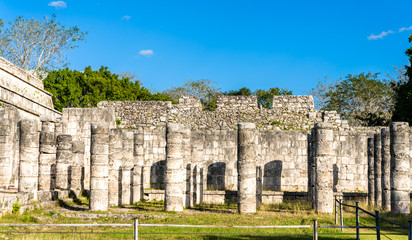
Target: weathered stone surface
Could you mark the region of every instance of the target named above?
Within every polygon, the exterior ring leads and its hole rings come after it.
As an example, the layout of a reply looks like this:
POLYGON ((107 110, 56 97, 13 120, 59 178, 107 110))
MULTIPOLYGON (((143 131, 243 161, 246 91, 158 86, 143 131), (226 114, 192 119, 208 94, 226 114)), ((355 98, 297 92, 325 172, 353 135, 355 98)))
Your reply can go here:
POLYGON ((71 168, 73 159, 72 148, 72 135, 57 135, 57 143, 56 166, 56 183, 55 188, 58 190, 70 190, 70 184, 69 180, 71 175, 71 168))
POLYGON ((182 212, 184 204, 184 186, 185 172, 183 166, 183 160, 184 156, 183 149, 183 136, 184 126, 180 124, 168 123, 166 126, 166 140, 166 154, 165 191, 165 211, 171 211, 182 212))
POLYGON ((391 161, 390 168, 391 176, 390 180, 391 186, 391 212, 397 214, 410 214, 410 184, 409 173, 410 169, 409 152, 409 124, 406 122, 394 122, 390 124, 390 141, 391 161))
POLYGON ((375 201, 375 205, 381 207, 382 205, 382 181, 381 177, 382 173, 381 168, 381 162, 382 158, 381 153, 382 149, 381 148, 381 135, 382 134, 378 133, 374 135, 374 183, 375 201))
POLYGON ((20 160, 19 177, 18 188, 19 192, 29 193, 31 199, 37 199, 38 181, 39 141, 39 125, 38 121, 34 120, 22 120, 20 123, 20 160))
MULTIPOLYGON (((99 152, 97 151, 93 151, 91 157, 90 187, 90 198, 89 209, 92 211, 107 211, 109 204, 109 184, 108 180, 109 170, 109 160, 108 151, 99 152)), ((97 124, 93 123, 91 125, 91 149, 109 149, 109 124, 105 123, 101 123, 97 124)))
POLYGON ((143 199, 144 189, 144 173, 143 175, 144 167, 144 132, 142 127, 139 127, 135 133, 134 132, 133 143, 133 149, 134 153, 133 154, 135 161, 133 169, 132 184, 132 203, 138 202, 143 199))
POLYGON ((368 149, 367 147, 368 155, 368 173, 367 171, 368 177, 368 204, 370 205, 374 205, 375 203, 375 185, 374 162, 374 139, 372 138, 368 138, 368 149))
POLYGON ((333 144, 334 137, 332 125, 328 123, 316 123, 315 126, 315 138, 314 142, 316 151, 314 156, 315 158, 316 169, 315 174, 315 208, 317 212, 331 214, 333 211, 333 164, 336 160, 335 159, 334 142, 333 144))
POLYGON ((238 159, 237 163, 238 173, 238 212, 247 214, 252 213, 256 213, 256 163, 257 157, 256 153, 258 136, 257 135, 256 125, 253 123, 238 123, 238 159))
POLYGON ((390 152, 390 133, 389 128, 382 128, 381 133, 381 154, 382 160, 381 164, 382 174, 382 208, 388 211, 391 209, 391 202, 390 197, 391 193, 390 180, 390 161, 391 157, 390 152))
POLYGON ((83 165, 84 161, 84 154, 85 146, 84 142, 80 141, 73 141, 72 144, 72 153, 71 184, 71 190, 78 194, 79 193, 83 190, 84 190, 84 186, 81 180, 85 178, 82 175, 84 167, 83 165))
POLYGON ((40 133, 40 149, 39 164, 39 175, 38 182, 39 180, 38 190, 43 191, 53 191, 55 187, 55 182, 56 172, 52 171, 52 166, 56 164, 56 141, 55 126, 54 122, 46 121, 42 121, 42 130, 40 133))

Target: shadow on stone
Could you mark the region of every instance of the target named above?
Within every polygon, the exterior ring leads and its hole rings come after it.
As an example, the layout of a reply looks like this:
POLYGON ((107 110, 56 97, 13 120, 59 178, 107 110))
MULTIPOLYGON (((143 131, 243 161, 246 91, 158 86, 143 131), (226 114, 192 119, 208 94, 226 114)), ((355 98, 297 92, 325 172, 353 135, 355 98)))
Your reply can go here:
POLYGON ((210 190, 225 190, 225 179, 226 167, 226 163, 222 162, 217 162, 210 165, 209 164, 207 175, 207 189, 210 190))
POLYGON ((150 187, 154 189, 159 189, 164 190, 165 188, 165 175, 166 165, 166 161, 162 160, 164 161, 159 161, 155 163, 151 166, 150 173, 150 187))
POLYGON ((269 162, 264 165, 263 180, 263 190, 266 191, 281 191, 282 168, 282 161, 278 160, 274 160, 274 161, 269 162))

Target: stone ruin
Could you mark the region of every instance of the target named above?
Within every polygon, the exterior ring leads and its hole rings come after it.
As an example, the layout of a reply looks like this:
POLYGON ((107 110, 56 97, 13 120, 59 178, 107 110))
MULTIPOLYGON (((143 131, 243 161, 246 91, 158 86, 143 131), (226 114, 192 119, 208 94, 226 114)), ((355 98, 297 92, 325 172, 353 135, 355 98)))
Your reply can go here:
POLYGON ((0 101, 3 107, 0 111, 0 185, 0 206, 3 211, 8 211, 17 198, 24 203, 32 200, 47 201, 88 192, 90 199, 90 211, 105 211, 111 206, 120 206, 144 200, 164 199, 166 211, 180 211, 200 203, 214 203, 237 202, 239 213, 254 213, 260 204, 280 203, 284 201, 309 201, 318 212, 332 213, 334 198, 362 199, 395 213, 409 214, 411 177, 410 168, 411 130, 407 123, 395 122, 390 127, 360 128, 351 127, 334 112, 320 111, 315 110, 312 96, 275 96, 271 109, 260 108, 254 96, 220 96, 217 101, 217 109, 213 111, 203 111, 199 99, 183 96, 176 105, 169 102, 146 101, 100 102, 97 108, 64 108, 62 114, 52 108, 51 94, 45 91, 40 81, 0 58, 0 101))

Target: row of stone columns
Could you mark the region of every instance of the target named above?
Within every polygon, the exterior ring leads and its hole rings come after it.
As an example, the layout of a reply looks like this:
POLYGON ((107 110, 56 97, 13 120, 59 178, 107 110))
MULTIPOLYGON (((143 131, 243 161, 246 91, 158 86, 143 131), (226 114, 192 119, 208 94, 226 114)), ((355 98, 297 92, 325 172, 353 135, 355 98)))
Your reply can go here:
POLYGON ((400 213, 405 214, 410 212, 410 199, 409 195, 410 187, 409 170, 410 172, 409 151, 409 125, 405 122, 395 122, 390 124, 390 128, 383 128, 380 133, 376 133, 373 138, 368 138, 368 203, 381 207, 386 210, 390 210, 394 213, 400 213))
POLYGON ((59 135, 56 137, 54 122, 47 120, 42 121, 41 129, 39 133, 39 121, 24 119, 19 123, 20 127, 20 150, 19 173, 18 188, 20 192, 30 193, 30 197, 34 199, 44 200, 48 200, 52 198, 52 193, 55 193, 58 197, 67 196, 70 191, 75 191, 78 195, 82 189, 81 182, 82 170, 84 151, 84 144, 81 142, 72 142, 71 135, 59 135))

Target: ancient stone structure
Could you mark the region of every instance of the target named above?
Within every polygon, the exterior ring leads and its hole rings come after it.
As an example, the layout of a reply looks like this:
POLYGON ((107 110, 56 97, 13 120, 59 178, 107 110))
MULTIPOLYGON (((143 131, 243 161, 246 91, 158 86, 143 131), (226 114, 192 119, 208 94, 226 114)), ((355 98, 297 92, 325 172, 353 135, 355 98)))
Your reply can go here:
POLYGON ((19 114, 24 118, 37 119, 41 116, 49 116, 53 118, 59 117, 61 113, 53 109, 52 94, 44 90, 42 81, 33 76, 22 69, 12 64, 0 56, 0 105, 8 107, 12 107, 18 110, 19 114))
POLYGON ((184 187, 185 171, 184 166, 183 139, 184 125, 171 123, 166 125, 167 142, 166 151, 166 158, 165 187, 165 210, 170 211, 183 212, 184 200, 184 187))
POLYGON ((374 139, 372 138, 368 138, 368 143, 367 141, 368 150, 367 148, 368 154, 368 200, 368 204, 371 205, 375 204, 375 181, 374 176, 375 178, 374 169, 374 139))
POLYGON ((389 128, 382 128, 381 131, 381 155, 382 159, 381 164, 382 180, 381 178, 382 184, 382 208, 388 211, 391 209, 391 200, 390 196, 391 192, 390 181, 390 163, 391 159, 390 148, 390 133, 389 128))
POLYGON ((12 132, 11 130, 12 126, 12 122, 8 121, 0 121, 0 147, 1 151, 0 160, 0 184, 7 188, 11 184, 12 178, 13 153, 11 141, 10 140, 12 136, 12 132))
POLYGON ((280 203, 284 201, 310 201, 319 212, 331 213, 333 196, 348 198, 365 198, 369 182, 369 192, 371 204, 379 205, 379 165, 382 168, 382 206, 389 209, 389 180, 393 181, 392 196, 392 210, 405 213, 404 206, 408 200, 409 187, 402 183, 412 181, 403 159, 407 158, 402 152, 412 144, 412 139, 397 136, 399 132, 410 131, 410 127, 395 124, 394 129, 405 129, 394 131, 393 154, 394 165, 391 178, 389 167, 389 131, 379 127, 351 127, 334 111, 315 111, 312 96, 274 96, 271 109, 261 108, 255 96, 218 96, 216 109, 212 111, 203 110, 199 100, 192 97, 182 97, 178 103, 149 101, 100 102, 97 108, 66 108, 60 113, 51 109, 51 95, 43 90, 42 82, 0 58, 0 102, 4 108, 0 108, 0 187, 12 191, 20 188, 19 198, 27 202, 37 196, 40 201, 49 200, 53 197, 64 198, 70 191, 76 194, 85 191, 90 193, 90 210, 105 210, 110 206, 129 204, 142 200, 165 200, 167 210, 180 211, 200 203, 222 203, 255 198, 254 204, 240 204, 241 212, 256 211, 242 209, 246 207, 256 208, 256 204, 280 203), (243 166, 236 161, 242 159, 243 143, 239 141, 243 127, 242 121, 255 125, 254 135, 257 142, 254 146, 253 157, 249 156, 243 159, 255 159, 249 172, 240 172, 243 166), (248 180, 256 182, 245 192, 237 177, 245 174, 251 176, 248 180), (383 139, 369 140, 379 131, 383 139), (28 124, 28 119, 33 119, 33 123, 28 124), (379 141, 383 145, 379 151, 379 141))
POLYGON ((55 123, 47 120, 42 122, 42 128, 40 133, 39 164, 38 188, 39 192, 39 199, 49 199, 49 196, 55 188, 56 172, 56 144, 55 123))
POLYGON ((407 122, 393 122, 390 126, 390 138, 391 160, 391 212, 398 214, 410 214, 410 184, 409 173, 410 169, 409 142, 409 126, 407 122))
POLYGON ((333 192, 333 163, 337 161, 334 153, 333 140, 333 129, 331 124, 325 123, 316 123, 315 126, 315 149, 314 158, 316 171, 315 172, 315 203, 314 205, 317 212, 322 213, 326 213, 331 214, 333 211, 333 205, 334 201, 333 192))
POLYGON ((381 135, 380 133, 376 133, 375 135, 374 133, 374 191, 375 195, 374 199, 375 201, 375 205, 381 207, 382 205, 382 184, 381 177, 382 173, 381 168, 381 150, 382 152, 381 145, 381 135))
POLYGON ((38 175, 39 143, 39 126, 38 121, 34 120, 22 120, 20 124, 20 160, 19 177, 18 188, 19 192, 29 193, 30 199, 37 200, 38 180, 38 175))
POLYGON ((73 153, 72 152, 72 136, 63 134, 57 136, 57 143, 56 166, 56 184, 55 186, 56 190, 60 190, 61 194, 67 194, 70 189, 71 180, 71 169, 73 153))
POLYGON ((256 127, 254 123, 238 123, 238 158, 237 162, 238 174, 238 195, 237 200, 239 213, 256 213, 256 166, 257 158, 256 153, 258 141, 257 136, 256 127))
POLYGON ((70 190, 78 196, 84 188, 83 184, 82 183, 84 169, 83 165, 85 144, 81 141, 73 141, 72 144, 72 156, 71 175, 71 179, 70 190))
POLYGON ((109 150, 109 125, 100 123, 98 124, 91 124, 91 155, 90 188, 90 196, 89 209, 93 211, 107 211, 109 203, 108 197, 109 193, 108 186, 108 178, 109 150))
POLYGON ((144 162, 144 158, 143 154, 144 150, 143 143, 144 145, 144 137, 143 128, 139 128, 135 134, 134 135, 134 151, 135 163, 133 169, 133 184, 132 203, 137 202, 143 199, 143 195, 144 191, 143 185, 144 179, 143 180, 144 162))

